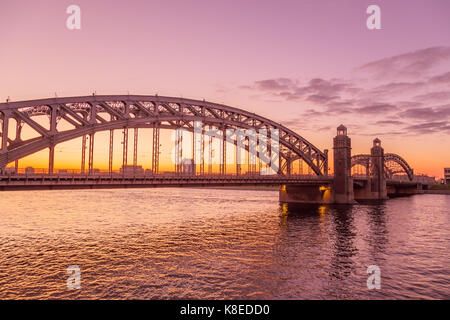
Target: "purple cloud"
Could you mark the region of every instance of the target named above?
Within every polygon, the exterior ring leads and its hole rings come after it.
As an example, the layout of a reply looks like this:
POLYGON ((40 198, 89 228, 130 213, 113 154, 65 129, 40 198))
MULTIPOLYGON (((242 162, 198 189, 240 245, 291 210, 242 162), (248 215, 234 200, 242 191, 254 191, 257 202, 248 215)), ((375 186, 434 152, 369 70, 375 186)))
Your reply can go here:
POLYGON ((295 86, 295 84, 292 79, 284 78, 279 78, 275 79, 270 79, 258 81, 255 82, 255 86, 258 90, 267 91, 277 91, 288 90, 294 86, 295 86))
POLYGON ((309 95, 306 99, 306 101, 309 101, 314 102, 320 104, 327 104, 332 101, 340 98, 338 97, 340 96, 331 96, 316 94, 312 95, 309 95))
MULTIPOLYGON (((397 135, 401 134, 436 133, 449 133, 447 121, 450 117, 450 91, 442 87, 450 83, 450 72, 442 72, 442 65, 447 63, 450 69, 450 47, 432 47, 374 61, 357 68, 370 76, 364 80, 355 78, 347 79, 336 79, 313 78, 306 82, 287 78, 276 78, 257 81, 244 87, 255 91, 264 96, 268 95, 288 102, 299 101, 301 105, 308 104, 307 110, 302 109, 300 118, 287 122, 295 127, 300 124, 305 125, 302 119, 308 119, 316 130, 327 130, 328 124, 323 122, 339 121, 349 123, 362 117, 371 118, 371 126, 382 126, 387 129, 385 134, 397 135), (398 128, 413 120, 411 126, 404 128, 398 128)), ((365 134, 374 130, 369 127, 365 126, 360 133, 365 134)))
POLYGON ((418 95, 413 98, 414 99, 418 101, 432 102, 447 101, 445 100, 450 101, 450 91, 440 91, 436 92, 431 92, 424 94, 418 95))
POLYGON ((407 78, 422 76, 440 63, 450 60, 450 47, 431 47, 391 57, 385 58, 368 63, 358 68, 358 70, 374 75, 376 79, 399 78, 409 77, 407 78))
POLYGON ((398 113, 398 116, 402 118, 408 118, 420 120, 441 120, 445 119, 450 118, 450 104, 445 106, 437 107, 433 108, 429 107, 423 108, 415 108, 406 110, 402 112, 398 113))
POLYGON ((443 74, 435 76, 429 79, 429 82, 434 83, 450 83, 450 72, 448 72, 443 74))
POLYGON ((372 105, 354 109, 355 111, 359 113, 372 114, 383 114, 397 110, 397 107, 393 105, 389 104, 374 104, 376 105, 372 105))
POLYGON ((406 130, 421 134, 429 134, 442 132, 446 133, 450 133, 450 126, 447 121, 442 121, 440 122, 431 122, 414 125, 406 127, 405 130, 406 130))
POLYGON ((383 126, 388 125, 396 125, 396 126, 404 124, 402 121, 392 120, 380 120, 382 121, 377 121, 376 120, 375 125, 379 125, 383 126))

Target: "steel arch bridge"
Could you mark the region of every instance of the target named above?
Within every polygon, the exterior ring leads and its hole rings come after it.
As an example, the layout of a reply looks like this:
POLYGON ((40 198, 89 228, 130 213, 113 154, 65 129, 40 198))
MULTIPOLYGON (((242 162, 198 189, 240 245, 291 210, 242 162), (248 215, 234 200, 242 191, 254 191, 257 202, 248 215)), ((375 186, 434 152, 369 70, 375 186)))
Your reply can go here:
MULTIPOLYGON (((157 172, 159 163, 159 129, 182 129, 193 132, 196 121, 201 121, 203 125, 220 130, 237 129, 272 130, 279 130, 279 173, 289 173, 291 163, 298 159, 303 160, 317 176, 328 175, 328 162, 327 149, 323 152, 301 136, 280 124, 256 114, 240 109, 216 103, 174 97, 125 95, 112 95, 98 96, 91 96, 53 98, 27 101, 0 103, 1 123, 0 168, 4 168, 9 163, 48 148, 50 152, 49 159, 49 172, 53 172, 55 145, 83 136, 82 161, 85 161, 85 153, 86 136, 89 136, 89 170, 93 169, 93 136, 97 132, 110 130, 110 170, 112 170, 112 157, 113 129, 124 129, 124 151, 127 147, 128 128, 134 128, 137 139, 137 128, 153 128, 153 150, 152 170, 157 172), (29 126, 36 134, 34 138, 22 139, 21 132, 24 125, 29 126), (6 134, 15 128, 8 128, 10 118, 16 121, 16 134, 13 140, 6 134), (47 128, 35 121, 37 116, 47 116, 49 121, 47 128), (63 119, 73 127, 63 131, 59 125, 59 119, 63 119)), ((225 149, 226 141, 231 142, 227 136, 222 144, 225 149)), ((125 151, 123 164, 127 163, 125 151)), ((237 145, 237 138, 231 141, 237 145)), ((225 171, 225 164, 221 172, 225 171)))
MULTIPOLYGON (((400 156, 396 154, 392 153, 385 153, 384 156, 384 171, 387 178, 392 178, 392 176, 398 173, 403 173, 407 175, 409 180, 412 181, 414 178, 414 174, 413 170, 407 162, 400 156)), ((357 165, 360 165, 366 168, 366 173, 367 175, 370 167, 370 163, 371 155, 369 154, 359 154, 351 156, 351 166, 353 167, 357 165)))

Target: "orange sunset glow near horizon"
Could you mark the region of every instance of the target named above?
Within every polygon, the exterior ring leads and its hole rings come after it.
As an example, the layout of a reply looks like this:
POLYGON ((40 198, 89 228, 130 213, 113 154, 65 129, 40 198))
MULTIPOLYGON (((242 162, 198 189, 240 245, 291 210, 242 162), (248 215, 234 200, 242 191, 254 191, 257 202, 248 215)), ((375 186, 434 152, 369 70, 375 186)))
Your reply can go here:
MULTIPOLYGON (((0 71, 0 101, 18 101, 54 97, 119 94, 154 95, 180 97, 211 101, 249 111, 278 122, 299 134, 319 148, 332 150, 332 141, 338 125, 345 124, 352 141, 352 154, 369 153, 374 138, 380 138, 385 151, 399 154, 413 167, 416 174, 425 174, 441 178, 445 167, 450 167, 450 26, 448 1, 376 1, 382 11, 382 29, 370 31, 366 26, 366 8, 374 1, 259 1, 257 11, 251 1, 212 2, 208 1, 55 1, 28 2, 20 0, 0 3, 0 71), (81 28, 76 30, 66 28, 66 8, 75 3, 81 10, 81 28)), ((55 151, 55 169, 80 169, 81 138, 57 145, 55 151)), ((108 169, 108 131, 95 134, 94 168, 108 169)), ((140 129, 138 164, 151 169, 152 136, 150 129, 140 129)), ((161 130, 161 171, 173 170, 172 153, 173 143, 171 131, 161 130)), ((47 168, 48 163, 48 149, 19 160, 19 167, 47 168)), ((115 130, 113 161, 115 171, 122 165, 121 130, 115 130)), ((132 141, 128 146, 132 155, 132 141)))

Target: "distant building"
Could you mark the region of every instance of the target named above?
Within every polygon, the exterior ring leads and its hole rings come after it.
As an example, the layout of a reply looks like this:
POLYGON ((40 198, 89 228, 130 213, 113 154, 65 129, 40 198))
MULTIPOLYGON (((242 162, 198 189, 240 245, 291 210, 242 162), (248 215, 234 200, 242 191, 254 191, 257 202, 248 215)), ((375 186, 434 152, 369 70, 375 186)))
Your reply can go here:
POLYGON ((196 167, 193 159, 186 159, 186 158, 182 160, 182 173, 188 175, 195 175, 196 171, 196 167))
POLYGON ((176 174, 175 172, 171 171, 159 171, 159 174, 166 176, 175 176, 176 174))
POLYGON ((414 180, 423 184, 426 184, 431 185, 436 184, 436 179, 435 177, 431 177, 426 175, 415 175, 414 178, 414 180))
POLYGON ((120 168, 120 174, 124 174, 139 175, 144 175, 144 170, 141 166, 125 165, 120 168))
MULTIPOLYGON (((423 184, 426 184, 431 185, 436 183, 436 178, 422 174, 415 174, 414 177, 414 181, 419 182, 423 184)), ((410 180, 409 179, 408 175, 394 175, 392 178, 392 179, 400 181, 408 182, 410 180)))
POLYGON ((15 174, 16 172, 16 171, 15 167, 6 167, 5 169, 5 173, 8 174, 15 174))
POLYGON ((450 168, 444 168, 444 180, 445 184, 446 184, 450 185, 450 168))
POLYGON ((28 174, 34 174, 35 172, 34 168, 32 167, 26 167, 25 169, 25 173, 28 174))

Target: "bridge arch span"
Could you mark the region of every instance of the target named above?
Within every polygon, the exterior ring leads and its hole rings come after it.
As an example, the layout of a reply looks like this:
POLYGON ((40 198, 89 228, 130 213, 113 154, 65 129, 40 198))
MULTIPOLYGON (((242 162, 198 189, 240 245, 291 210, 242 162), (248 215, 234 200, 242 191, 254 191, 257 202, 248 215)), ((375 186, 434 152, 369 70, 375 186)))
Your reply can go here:
POLYGON ((286 168, 288 162, 297 159, 301 159, 318 175, 326 175, 328 170, 328 159, 327 154, 296 133, 282 125, 259 115, 240 109, 220 104, 204 101, 172 97, 127 95, 105 95, 100 96, 66 97, 14 102, 0 103, 0 111, 2 123, 0 127, 1 136, 0 153, 0 168, 9 163, 27 156, 44 149, 53 147, 60 143, 101 131, 128 128, 158 128, 194 130, 194 121, 202 121, 203 125, 223 130, 230 129, 254 129, 258 131, 265 128, 268 132, 279 130, 280 158, 280 168, 286 168), (8 131, 9 119, 15 119, 18 124, 27 124, 38 136, 24 140, 17 136, 13 139, 2 133, 8 131), (48 127, 41 126, 33 117, 48 115, 49 122, 48 127), (61 118, 72 125, 73 129, 61 130, 57 123, 61 118))
MULTIPOLYGON (((405 159, 398 155, 393 153, 385 153, 384 156, 384 161, 385 173, 387 177, 392 177, 394 174, 401 173, 408 175, 408 179, 412 181, 414 177, 414 173, 412 169, 405 159)), ((368 169, 370 165, 370 161, 371 155, 369 154, 357 154, 352 156, 351 161, 351 166, 353 167, 357 165, 360 165, 368 169)))

